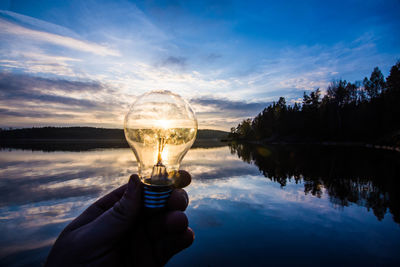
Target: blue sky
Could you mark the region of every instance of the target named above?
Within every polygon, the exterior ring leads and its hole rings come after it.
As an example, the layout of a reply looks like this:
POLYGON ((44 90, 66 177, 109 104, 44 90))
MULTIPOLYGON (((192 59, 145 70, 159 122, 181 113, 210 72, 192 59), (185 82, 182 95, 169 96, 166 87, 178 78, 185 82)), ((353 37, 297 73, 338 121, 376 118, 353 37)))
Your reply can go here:
POLYGON ((51 125, 84 125, 122 128, 124 114, 137 96, 150 90, 163 89, 179 93, 191 103, 198 115, 200 128, 229 129, 243 119, 257 114, 266 105, 282 96, 293 103, 301 98, 304 91, 326 88, 330 81, 341 78, 350 81, 360 80, 369 75, 375 66, 379 67, 385 76, 400 57, 400 1, 181 1, 3 1, 0 5, 0 127, 25 127, 51 125))

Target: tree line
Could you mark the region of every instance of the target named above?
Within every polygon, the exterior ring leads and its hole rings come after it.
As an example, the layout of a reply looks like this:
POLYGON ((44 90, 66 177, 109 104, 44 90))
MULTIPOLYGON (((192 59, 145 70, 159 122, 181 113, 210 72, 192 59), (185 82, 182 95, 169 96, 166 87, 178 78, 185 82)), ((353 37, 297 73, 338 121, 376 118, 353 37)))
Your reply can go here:
POLYGON ((285 97, 280 97, 278 101, 274 102, 252 119, 245 119, 236 127, 231 128, 229 137, 235 140, 254 140, 263 142, 284 141, 288 142, 311 141, 334 141, 357 142, 368 142, 400 146, 400 60, 390 69, 390 74, 386 80, 378 67, 374 68, 369 78, 365 77, 362 82, 349 82, 341 79, 330 83, 323 97, 319 88, 308 94, 304 92, 302 102, 293 105, 287 104, 285 97))

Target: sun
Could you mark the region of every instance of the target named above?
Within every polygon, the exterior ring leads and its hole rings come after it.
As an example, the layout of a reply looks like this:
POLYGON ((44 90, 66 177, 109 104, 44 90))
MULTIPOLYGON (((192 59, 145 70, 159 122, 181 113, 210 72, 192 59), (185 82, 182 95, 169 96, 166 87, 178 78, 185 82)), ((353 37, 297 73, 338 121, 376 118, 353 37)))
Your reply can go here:
POLYGON ((160 127, 164 129, 168 129, 169 128, 171 124, 169 120, 163 119, 157 121, 159 122, 157 123, 160 127))

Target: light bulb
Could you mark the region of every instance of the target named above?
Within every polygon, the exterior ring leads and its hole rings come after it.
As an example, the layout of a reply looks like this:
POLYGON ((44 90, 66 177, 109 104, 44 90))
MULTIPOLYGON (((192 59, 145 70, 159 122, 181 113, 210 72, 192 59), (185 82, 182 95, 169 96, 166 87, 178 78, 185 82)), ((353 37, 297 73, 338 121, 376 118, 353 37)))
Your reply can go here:
POLYGON ((125 118, 124 125, 125 136, 136 157, 138 165, 138 174, 144 186, 144 206, 148 208, 160 208, 164 207, 173 185, 178 177, 178 172, 181 161, 194 142, 196 137, 197 129, 197 120, 195 114, 190 106, 182 97, 169 91, 152 91, 141 96, 133 103, 125 118))

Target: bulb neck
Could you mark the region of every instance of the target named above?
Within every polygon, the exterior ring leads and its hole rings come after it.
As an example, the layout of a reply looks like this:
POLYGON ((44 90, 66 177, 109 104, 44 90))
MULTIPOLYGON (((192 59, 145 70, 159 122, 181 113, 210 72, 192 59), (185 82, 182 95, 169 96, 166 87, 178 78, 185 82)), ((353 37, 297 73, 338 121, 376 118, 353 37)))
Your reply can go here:
POLYGON ((168 179, 168 174, 166 168, 167 167, 160 162, 157 163, 157 164, 153 166, 152 175, 151 173, 151 178, 154 182, 158 181, 161 182, 166 179, 168 179))
POLYGON ((143 184, 144 192, 143 196, 144 206, 146 209, 159 210, 164 209, 166 205, 168 199, 172 191, 172 187, 170 186, 162 186, 143 184))
POLYGON ((144 191, 144 207, 153 211, 160 210, 164 208, 169 197, 172 191, 172 181, 168 177, 168 173, 165 165, 160 162, 153 166, 151 177, 147 179, 144 179, 143 183, 144 191))

